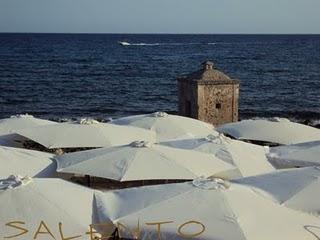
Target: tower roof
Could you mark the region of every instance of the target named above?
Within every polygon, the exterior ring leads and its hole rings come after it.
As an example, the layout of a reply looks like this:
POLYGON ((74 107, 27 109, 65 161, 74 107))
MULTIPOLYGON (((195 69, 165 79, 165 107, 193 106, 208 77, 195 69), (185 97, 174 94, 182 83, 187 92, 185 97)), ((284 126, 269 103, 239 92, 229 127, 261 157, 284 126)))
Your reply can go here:
POLYGON ((189 81, 196 82, 199 84, 237 84, 240 82, 237 80, 231 79, 231 78, 222 72, 215 69, 214 66, 213 62, 209 61, 202 62, 202 66, 200 70, 190 73, 190 74, 179 77, 178 78, 179 81, 189 81))

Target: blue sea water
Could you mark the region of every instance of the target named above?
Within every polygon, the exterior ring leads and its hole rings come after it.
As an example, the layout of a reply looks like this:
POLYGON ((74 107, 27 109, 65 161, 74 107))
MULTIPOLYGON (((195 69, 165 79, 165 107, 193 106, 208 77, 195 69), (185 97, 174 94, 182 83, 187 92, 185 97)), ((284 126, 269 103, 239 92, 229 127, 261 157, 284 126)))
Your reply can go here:
POLYGON ((241 119, 252 117, 287 117, 300 121, 319 124, 320 114, 320 35, 139 35, 105 34, 0 34, 0 118, 21 113, 28 113, 40 117, 53 119, 87 117, 102 119, 158 111, 177 112, 177 76, 197 70, 202 62, 209 59, 214 62, 216 68, 241 81, 240 114, 241 119), (130 42, 130 46, 121 46, 118 41, 130 42))

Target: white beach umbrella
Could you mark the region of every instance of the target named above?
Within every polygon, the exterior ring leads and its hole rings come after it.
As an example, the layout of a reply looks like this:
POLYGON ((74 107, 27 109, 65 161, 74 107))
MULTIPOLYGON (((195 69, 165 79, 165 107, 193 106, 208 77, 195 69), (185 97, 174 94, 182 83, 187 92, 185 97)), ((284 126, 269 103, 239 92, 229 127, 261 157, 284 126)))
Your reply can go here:
POLYGON ((23 233, 18 239, 64 239, 71 236, 83 235, 79 239, 88 239, 88 235, 84 234, 88 231, 90 224, 94 222, 93 191, 87 188, 59 179, 49 178, 51 179, 39 178, 22 178, 14 176, 10 176, 9 178, 0 180, 0 203, 1 207, 0 228, 0 232, 1 238, 8 237, 23 233), (28 232, 21 231, 21 228, 26 229, 28 232), (59 223, 62 223, 61 229, 59 230, 59 223), (65 238, 61 238, 61 230, 65 238), (19 228, 11 226, 18 226, 19 228))
POLYGON ((260 141, 281 144, 285 145, 290 144, 295 144, 305 142, 316 141, 320 141, 320 130, 316 128, 301 124, 289 121, 288 119, 278 118, 275 118, 267 120, 245 120, 238 122, 225 124, 217 128, 217 131, 231 136, 238 139, 260 141))
POLYGON ((214 176, 225 178, 232 178, 239 175, 237 169, 233 166, 211 155, 193 151, 172 148, 155 144, 150 144, 146 142, 140 141, 128 145, 116 147, 98 149, 73 153, 61 155, 56 157, 58 167, 57 172, 82 174, 122 181, 145 180, 174 179, 192 179, 196 177, 203 176, 209 177, 214 176))
POLYGON ((112 121, 112 123, 122 125, 128 125, 142 128, 146 129, 153 130, 157 133, 157 141, 165 141, 174 139, 178 139, 194 137, 202 137, 215 132, 213 125, 194 119, 175 115, 171 115, 164 112, 156 112, 151 114, 131 116, 122 118, 112 121))
POLYGON ((125 126, 119 126, 107 123, 91 122, 85 122, 81 124, 71 123, 60 123, 58 124, 20 130, 17 131, 17 133, 38 143, 50 149, 55 148, 69 148, 92 147, 100 147, 121 145, 130 143, 130 142, 142 139, 148 141, 155 141, 155 132, 143 129, 125 126))
POLYGON ((195 180, 191 182, 175 184, 158 185, 104 192, 95 192, 95 200, 99 215, 99 222, 112 222, 118 229, 120 237, 135 239, 170 239, 183 239, 187 238, 207 240, 211 239, 228 240, 286 240, 317 240, 315 236, 320 236, 320 219, 316 217, 284 207, 264 197, 250 188, 239 184, 226 182, 219 179, 211 180, 195 180))
POLYGON ((29 176, 36 177, 49 177, 56 176, 56 164, 53 159, 54 155, 48 153, 30 150, 0 146, 0 178, 4 178, 12 174, 17 175, 29 176))
POLYGON ((320 171, 319 167, 308 167, 304 168, 296 169, 279 170, 272 173, 235 180, 237 182, 251 187, 265 196, 287 207, 307 212, 316 215, 320 216, 320 171))
POLYGON ((9 118, 1 119, 0 122, 0 145, 12 147, 23 147, 22 142, 26 140, 27 139, 21 136, 20 136, 15 133, 16 130, 21 129, 30 128, 39 126, 56 124, 56 122, 36 118, 31 115, 26 114, 24 115, 20 114, 22 115, 16 115, 9 118))
POLYGON ((220 134, 218 135, 209 135, 205 138, 201 138, 178 140, 163 142, 161 144, 168 146, 185 149, 188 149, 206 153, 215 155, 218 158, 237 167, 241 175, 239 177, 249 176, 266 173, 276 170, 272 166, 268 161, 266 157, 266 151, 264 147, 235 140, 233 140, 220 134))
POLYGON ((276 147, 271 147, 267 156, 271 163, 278 168, 288 168, 299 167, 316 166, 320 166, 320 141, 315 141, 313 142, 309 142, 291 145, 282 146, 276 147))

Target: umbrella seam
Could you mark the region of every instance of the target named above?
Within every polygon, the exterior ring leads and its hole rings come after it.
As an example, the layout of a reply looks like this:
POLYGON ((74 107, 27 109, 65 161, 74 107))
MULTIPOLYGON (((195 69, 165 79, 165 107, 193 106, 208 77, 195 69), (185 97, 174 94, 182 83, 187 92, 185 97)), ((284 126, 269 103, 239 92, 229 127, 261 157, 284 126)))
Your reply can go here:
MULTIPOLYGON (((194 191, 194 189, 190 189, 190 190, 180 193, 162 201, 160 201, 154 204, 152 204, 144 208, 140 209, 136 211, 134 211, 126 215, 120 217, 114 220, 111 221, 116 222, 124 218, 125 217, 135 214, 136 214, 144 210, 158 205, 164 203, 173 199, 182 195, 187 194, 193 191, 194 191)), ((186 184, 184 183, 177 183, 180 184, 186 184)))
MULTIPOLYGON (((185 166, 181 164, 174 159, 173 158, 174 163, 178 166, 179 166, 184 169, 188 171, 190 173, 196 177, 200 177, 198 176, 193 172, 185 166)), ((224 163, 223 164, 232 166, 233 168, 234 166, 233 170, 238 167, 236 166, 235 166, 220 159, 221 158, 216 158, 220 161, 224 163)), ((168 161, 173 161, 167 158, 158 150, 156 150, 158 153, 168 161)), ((199 151, 199 156, 200 155, 202 154, 207 155, 205 154, 209 155, 211 155, 206 153, 200 152, 199 151)), ((181 149, 184 151, 192 151, 194 150, 185 149, 181 149)), ((220 171, 221 173, 227 171, 232 170, 230 169, 224 171, 220 171)), ((218 173, 214 173, 213 175, 212 173, 212 176, 216 174, 218 173)), ((168 146, 163 146, 166 147, 168 146)), ((168 148, 170 148, 169 146, 168 148)))
POLYGON ((318 178, 320 177, 315 176, 311 176, 315 178, 313 180, 309 182, 310 183, 306 185, 297 191, 290 197, 281 203, 281 205, 285 205, 288 201, 294 198, 301 192, 307 188, 305 187, 308 187, 313 184, 320 179, 318 178))
MULTIPOLYGON (((100 154, 100 156, 92 158, 82 160, 66 167, 58 170, 56 170, 60 172, 64 172, 66 171, 63 170, 67 170, 68 167, 73 167, 83 163, 84 162, 89 162, 97 160, 97 158, 102 158, 103 154, 102 157, 100 154)), ((72 154, 76 155, 80 154, 84 152, 85 152, 87 151, 81 151, 83 152, 72 153, 68 155, 70 156, 72 154)), ((99 150, 102 150, 100 149, 94 149, 92 150, 88 150, 87 152, 91 152, 99 150)), ((111 152, 114 152, 119 151, 119 148, 118 148, 111 152)), ((76 173, 74 172, 67 172, 65 173, 76 173)), ((63 159, 63 155, 62 157, 59 158, 63 159)), ((102 149, 104 149, 103 147, 102 149)))
MULTIPOLYGON (((62 212, 67 216, 68 216, 72 219, 77 220, 74 222, 78 222, 78 219, 76 219, 73 217, 71 215, 58 205, 54 203, 54 202, 47 198, 47 197, 37 190, 38 189, 34 187, 33 190, 39 194, 40 196, 41 197, 52 205, 56 207, 62 211, 60 212, 62 212)), ((81 223, 80 225, 82 225, 81 223)))
POLYGON ((196 177, 198 176, 194 173, 192 171, 181 164, 177 162, 173 159, 173 161, 171 158, 171 160, 167 157, 160 151, 156 149, 153 149, 157 152, 158 152, 159 155, 164 158, 167 162, 171 162, 176 163, 174 164, 186 170, 194 176, 196 177))
POLYGON ((137 150, 134 152, 134 156, 132 157, 130 162, 129 163, 128 165, 127 163, 125 170, 124 169, 124 174, 122 175, 120 180, 119 181, 121 182, 126 181, 124 179, 126 175, 128 170, 135 160, 139 152, 139 150, 137 150))
MULTIPOLYGON (((171 160, 158 150, 152 147, 153 151, 154 151, 160 155, 167 163, 173 163, 178 167, 182 168, 186 170, 190 173, 195 177, 196 177, 196 174, 193 173, 188 169, 184 167, 180 164, 179 165, 176 161, 172 160, 171 160)), ((135 159, 134 158, 130 163, 130 165, 128 165, 128 169, 129 168, 135 159)), ((137 150, 135 157, 136 159, 136 155, 138 155, 138 151, 137 150)), ((122 179, 126 176, 124 175, 121 180, 122 182, 122 179)), ((190 179, 192 179, 191 177, 190 179)))
POLYGON ((242 234, 244 238, 244 239, 248 239, 245 234, 242 228, 239 220, 238 219, 237 213, 236 215, 235 213, 231 207, 231 205, 230 205, 228 200, 224 193, 221 192, 223 191, 220 191, 222 196, 225 201, 224 201, 226 205, 233 214, 234 214, 235 218, 234 218, 237 223, 237 225, 239 230, 242 234))

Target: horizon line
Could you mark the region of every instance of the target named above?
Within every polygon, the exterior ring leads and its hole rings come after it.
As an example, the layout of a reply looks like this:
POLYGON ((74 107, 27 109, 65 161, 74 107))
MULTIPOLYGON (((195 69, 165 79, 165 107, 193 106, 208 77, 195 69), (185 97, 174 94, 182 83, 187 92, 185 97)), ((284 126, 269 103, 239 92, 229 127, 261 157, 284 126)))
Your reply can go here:
POLYGON ((122 32, 124 33, 110 32, 60 32, 1 32, 0 30, 0 34, 75 34, 73 35, 80 34, 87 35, 91 34, 98 35, 108 34, 117 35, 320 35, 320 33, 168 33, 162 32, 146 33, 140 32, 142 33, 128 33, 122 32))

